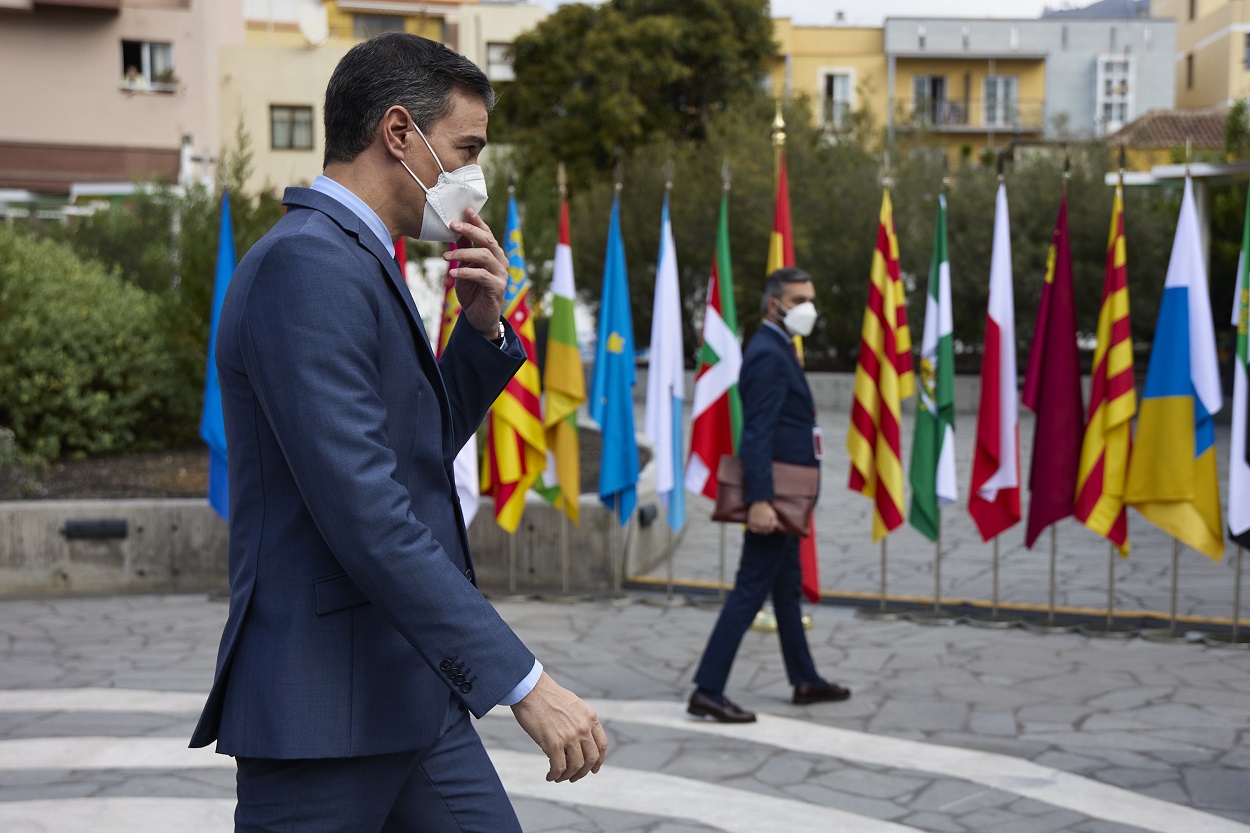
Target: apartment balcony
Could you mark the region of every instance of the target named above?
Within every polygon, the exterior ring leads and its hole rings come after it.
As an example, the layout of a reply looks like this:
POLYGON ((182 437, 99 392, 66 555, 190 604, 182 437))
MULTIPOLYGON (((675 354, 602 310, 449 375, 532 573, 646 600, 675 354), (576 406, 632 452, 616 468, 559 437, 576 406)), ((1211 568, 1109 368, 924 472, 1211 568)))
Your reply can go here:
POLYGON ((983 133, 990 132, 1041 133, 1045 127, 1044 100, 963 98, 958 100, 949 99, 896 101, 894 107, 894 125, 897 130, 917 130, 948 133, 983 133))

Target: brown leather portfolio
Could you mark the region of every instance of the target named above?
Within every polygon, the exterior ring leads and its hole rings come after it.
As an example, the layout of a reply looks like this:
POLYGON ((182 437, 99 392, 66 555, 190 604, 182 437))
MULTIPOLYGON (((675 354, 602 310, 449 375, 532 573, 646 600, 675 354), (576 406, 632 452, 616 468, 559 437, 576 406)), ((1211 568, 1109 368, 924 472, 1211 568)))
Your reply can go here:
MULTIPOLYGON (((798 537, 807 537, 819 485, 819 471, 816 467, 774 462, 772 466, 774 497, 771 502, 778 517, 779 531, 798 537)), ((719 462, 717 473, 718 491, 716 506, 712 516, 713 521, 735 523, 747 523, 747 509, 744 499, 743 470, 741 459, 725 454, 719 462)))

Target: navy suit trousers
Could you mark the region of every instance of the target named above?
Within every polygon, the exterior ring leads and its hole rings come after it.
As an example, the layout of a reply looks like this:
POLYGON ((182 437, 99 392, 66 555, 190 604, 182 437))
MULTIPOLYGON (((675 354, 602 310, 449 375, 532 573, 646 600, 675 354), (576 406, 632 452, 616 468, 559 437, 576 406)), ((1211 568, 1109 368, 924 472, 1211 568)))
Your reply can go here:
POLYGON ((782 652, 790 685, 820 681, 807 642, 801 619, 800 599, 801 579, 798 538, 781 534, 761 535, 746 530, 740 564, 733 589, 728 596, 710 638, 694 680, 698 687, 715 692, 723 692, 740 642, 766 598, 772 595, 782 652))
POLYGON ((431 747, 422 750, 361 757, 282 760, 238 757, 235 833, 495 833, 522 833, 510 802, 463 705, 454 699, 450 704, 444 731, 431 747))

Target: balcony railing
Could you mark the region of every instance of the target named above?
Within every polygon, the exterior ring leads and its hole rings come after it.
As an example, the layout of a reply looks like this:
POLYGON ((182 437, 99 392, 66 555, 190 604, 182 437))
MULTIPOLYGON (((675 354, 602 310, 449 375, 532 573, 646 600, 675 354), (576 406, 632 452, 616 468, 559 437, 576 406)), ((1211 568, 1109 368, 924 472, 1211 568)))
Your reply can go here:
POLYGON ((1044 102, 1040 100, 1002 98, 998 99, 962 98, 958 99, 906 100, 895 102, 896 126, 943 132, 973 132, 1000 131, 1041 132, 1044 127, 1044 102))

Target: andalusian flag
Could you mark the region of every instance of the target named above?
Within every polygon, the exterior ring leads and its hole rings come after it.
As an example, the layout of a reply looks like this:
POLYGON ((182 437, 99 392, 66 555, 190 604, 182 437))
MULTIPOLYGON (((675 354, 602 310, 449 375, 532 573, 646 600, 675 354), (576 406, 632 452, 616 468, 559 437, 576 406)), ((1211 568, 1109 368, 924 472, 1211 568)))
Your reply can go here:
POLYGON ((1134 382, 1133 350, 1130 327, 1123 206, 1123 183, 1116 186, 1108 244, 1105 274, 1091 382, 1091 398, 1080 457, 1074 515, 1092 531, 1108 539, 1126 557, 1129 551, 1127 516, 1124 500, 1125 483, 1132 440, 1131 423, 1137 409, 1134 382))
POLYGON ((1023 403, 1036 414, 1030 481, 1030 502, 1025 545, 1030 549, 1043 529, 1073 514, 1077 485, 1078 466, 1084 428, 1079 356, 1076 340, 1076 310, 1071 264, 1065 192, 1062 198, 1047 260, 1047 264, 1024 382, 1023 403))
POLYGON ((669 209, 669 195, 666 190, 662 210, 662 224, 654 294, 651 339, 649 347, 648 380, 645 404, 644 430, 651 442, 656 465, 656 491, 658 500, 665 506, 668 526, 676 532, 685 525, 685 491, 682 474, 683 460, 682 424, 684 395, 684 367, 681 302, 677 262, 669 209))
POLYGON ((575 287, 569 228, 567 199, 562 198, 552 283, 552 311, 548 323, 548 337, 545 369, 544 413, 547 447, 547 467, 538 490, 575 524, 579 522, 580 465, 577 412, 585 400, 584 373, 575 325, 575 287))
POLYGON ((990 540, 1020 521, 1018 415, 1014 303, 1008 205, 1005 185, 1000 184, 997 192, 990 269, 990 283, 981 378, 981 387, 969 504, 969 511, 984 541, 990 540))
POLYGON ((909 518, 911 525, 932 541, 937 541, 940 530, 940 508, 957 500, 954 440, 955 407, 954 402, 953 324, 949 258, 947 253, 946 196, 943 192, 939 197, 933 256, 930 269, 921 355, 920 379, 914 440, 909 478, 913 490, 909 518))
POLYGON ((898 244, 894 229, 890 196, 887 187, 883 194, 855 379, 854 397, 847 446, 852 461, 848 487, 874 500, 873 541, 879 540, 903 523, 903 476, 900 458, 900 402, 914 393, 910 332, 906 320, 905 289, 900 276, 898 244))
POLYGON ((686 488, 715 500, 718 492, 717 470, 721 456, 737 454, 742 428, 742 407, 738 390, 738 382, 742 361, 742 352, 738 337, 728 230, 728 193, 722 195, 715 251, 708 286, 701 345, 698 355, 699 368, 695 383, 692 418, 691 452, 685 475, 686 488))
POLYGON ((504 299, 504 313, 521 341, 527 360, 508 383, 491 409, 487 437, 487 457, 482 473, 482 493, 494 497, 496 522, 509 533, 515 533, 523 514, 525 495, 543 472, 546 455, 546 439, 540 407, 540 379, 537 366, 534 326, 528 302, 530 284, 526 272, 521 233, 515 198, 510 196, 505 249, 509 265, 509 278, 504 299))
POLYGON ((1213 416, 1223 406, 1207 281, 1192 183, 1187 178, 1145 383, 1135 445, 1129 462, 1126 500, 1150 522, 1182 542, 1218 561, 1224 552, 1224 530, 1220 510, 1213 416))
POLYGON ((1250 194, 1248 194, 1247 210, 1233 306, 1233 322, 1237 329, 1237 344, 1234 365, 1229 491, 1229 533, 1241 547, 1250 547, 1250 430, 1248 415, 1248 386, 1250 382, 1250 194))

